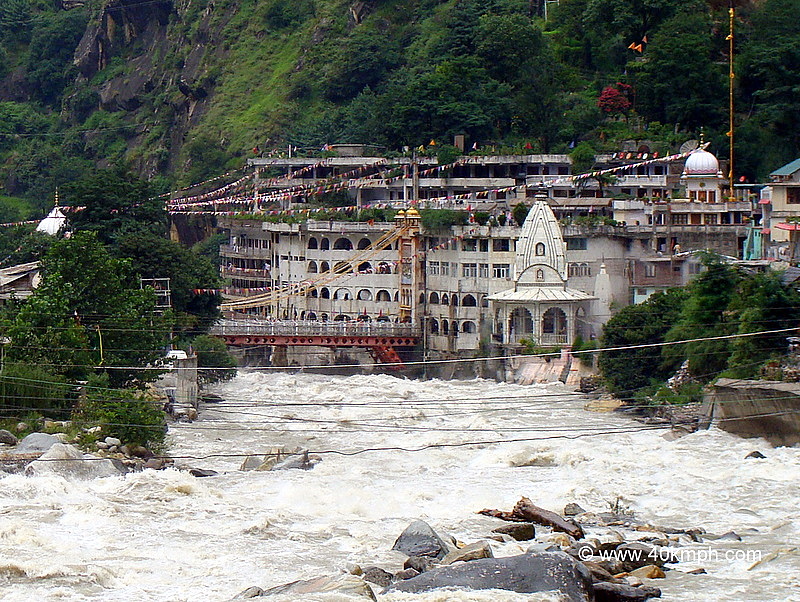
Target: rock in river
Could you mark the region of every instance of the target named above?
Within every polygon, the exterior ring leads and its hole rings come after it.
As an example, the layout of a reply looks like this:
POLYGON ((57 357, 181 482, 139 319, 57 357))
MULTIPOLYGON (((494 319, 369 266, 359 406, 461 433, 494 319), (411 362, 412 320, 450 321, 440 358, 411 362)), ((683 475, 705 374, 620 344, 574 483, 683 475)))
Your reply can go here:
POLYGON ((17 445, 18 441, 17 437, 10 432, 4 429, 0 429, 0 443, 13 446, 17 445))
POLYGON ((488 558, 433 569, 411 579, 393 584, 386 591, 398 591, 416 593, 449 587, 475 590, 500 589, 523 593, 558 591, 563 599, 573 602, 584 602, 592 599, 592 579, 589 570, 566 553, 560 552, 542 552, 501 558, 488 558))
POLYGON ((398 551, 410 556, 426 556, 441 559, 451 550, 451 546, 446 543, 433 529, 432 527, 422 520, 416 520, 409 525, 398 538, 393 545, 392 550, 398 551))

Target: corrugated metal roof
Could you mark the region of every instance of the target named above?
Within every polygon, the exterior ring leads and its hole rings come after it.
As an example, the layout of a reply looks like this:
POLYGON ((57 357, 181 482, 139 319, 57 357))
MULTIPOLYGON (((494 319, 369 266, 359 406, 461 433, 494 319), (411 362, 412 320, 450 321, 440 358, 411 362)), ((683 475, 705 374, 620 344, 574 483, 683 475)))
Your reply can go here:
POLYGON ((517 289, 510 289, 496 293, 487 297, 490 300, 494 301, 517 302, 555 302, 586 301, 596 299, 596 297, 575 289, 556 287, 521 287, 517 289))
POLYGON ((789 176, 800 170, 800 158, 799 158, 789 163, 770 173, 771 176, 789 176))
POLYGON ((787 286, 797 281, 800 277, 800 267, 788 267, 783 273, 781 277, 782 283, 787 286))

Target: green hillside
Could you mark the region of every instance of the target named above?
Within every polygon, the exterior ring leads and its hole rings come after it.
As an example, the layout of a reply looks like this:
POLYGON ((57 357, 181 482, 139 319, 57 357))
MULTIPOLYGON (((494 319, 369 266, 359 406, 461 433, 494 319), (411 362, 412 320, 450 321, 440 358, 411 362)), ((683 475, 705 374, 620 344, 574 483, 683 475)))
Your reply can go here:
MULTIPOLYGON (((327 143, 359 142, 379 144, 391 151, 436 141, 440 147, 463 133, 470 148, 565 153, 571 149, 616 150, 623 139, 646 140, 669 149, 699 135, 701 126, 720 158, 727 156, 727 3, 701 0, 566 0, 549 4, 545 22, 542 0, 213 0, 63 1, 58 6, 39 0, 0 0, 0 178, 7 195, 29 199, 40 210, 49 205, 55 186, 63 187, 99 167, 120 166, 152 181, 159 188, 198 181, 242 164, 257 145, 260 152, 297 146, 300 153, 316 153, 327 143)), ((750 179, 760 178, 784 162, 800 156, 800 22, 796 18, 797 1, 790 0, 737 1, 737 171, 750 179)))

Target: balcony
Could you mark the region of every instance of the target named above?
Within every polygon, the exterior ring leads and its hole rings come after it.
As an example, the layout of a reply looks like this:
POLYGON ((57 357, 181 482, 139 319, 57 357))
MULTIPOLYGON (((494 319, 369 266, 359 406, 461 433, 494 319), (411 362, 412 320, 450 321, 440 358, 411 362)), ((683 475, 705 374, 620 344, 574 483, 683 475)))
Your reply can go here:
POLYGON ((267 280, 271 279, 271 270, 261 269, 241 268, 230 266, 222 266, 219 271, 223 277, 238 278, 247 278, 252 279, 267 280))
POLYGON ((271 259, 272 253, 272 249, 266 248, 259 248, 245 247, 237 245, 220 245, 220 255, 223 257, 241 257, 248 258, 271 259))

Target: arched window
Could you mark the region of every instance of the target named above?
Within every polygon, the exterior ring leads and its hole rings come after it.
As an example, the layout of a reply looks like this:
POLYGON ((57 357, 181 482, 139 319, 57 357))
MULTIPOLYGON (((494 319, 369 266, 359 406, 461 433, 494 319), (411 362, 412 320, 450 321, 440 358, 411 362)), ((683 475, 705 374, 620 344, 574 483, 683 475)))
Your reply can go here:
POLYGON ((323 250, 329 250, 330 248, 330 243, 329 239, 323 237, 321 240, 320 245, 320 249, 323 250))
POLYGON ((544 281, 544 271, 541 269, 537 269, 535 275, 536 281, 540 281, 538 282, 544 281))
POLYGON ((442 305, 449 305, 450 303, 448 295, 445 292, 441 297, 441 301, 440 301, 442 305))
POLYGON ((321 321, 328 321, 329 317, 327 313, 322 313, 320 317, 321 321))
POLYGON ((459 299, 457 295, 456 294, 452 294, 451 297, 451 305, 454 306, 454 307, 459 305, 459 299))
POLYGON ((509 323, 509 333, 513 336, 521 337, 531 335, 533 332, 533 320, 530 312, 525 308, 515 308, 510 316, 509 323))
POLYGON ((452 321, 450 330, 453 337, 457 337, 458 335, 459 329, 458 322, 456 321, 452 321))
POLYGON ((317 264, 315 261, 309 261, 307 269, 308 273, 318 273, 318 269, 317 264))
POLYGON ((330 297, 330 292, 328 288, 327 287, 323 287, 320 291, 320 297, 324 299, 329 299, 330 297))
POLYGON ((357 249, 359 250, 363 250, 369 248, 371 244, 371 242, 368 238, 364 237, 359 240, 357 245, 357 249))
POLYGON ((463 333, 475 333, 476 331, 476 326, 474 322, 470 321, 464 321, 462 324, 461 329, 463 333))
POLYGON ((306 315, 306 319, 312 321, 310 320, 315 320, 317 319, 317 315, 312 311, 309 311, 306 315))
POLYGON ((466 295, 465 295, 462 301, 462 305, 466 307, 476 307, 477 303, 475 298, 472 294, 468 294, 466 295))
POLYGON ((318 298, 319 296, 319 291, 316 289, 311 289, 309 294, 311 298, 318 298))
POLYGON ((378 270, 377 270, 379 274, 390 274, 392 273, 391 268, 391 266, 386 262, 381 261, 378 266, 378 270))
POLYGON ((567 335, 567 318, 565 312, 559 308, 549 308, 544 314, 542 318, 542 331, 544 334, 567 335))
POLYGON ((432 318, 429 321, 429 332, 432 334, 438 334, 439 330, 439 324, 437 320, 432 318))
POLYGON ((365 273, 371 273, 372 271, 372 267, 370 262, 362 262, 358 267, 358 272, 365 273))
POLYGON ((353 248, 352 242, 348 239, 344 237, 339 237, 334 243, 334 250, 352 250, 353 248))
POLYGON ((310 249, 318 249, 318 242, 316 238, 314 237, 310 237, 308 241, 308 245, 307 248, 310 249))
POLYGON ((328 262, 327 261, 323 261, 320 265, 320 272, 324 273, 330 271, 330 266, 328 262))
POLYGON ((394 295, 394 301, 397 302, 399 301, 399 291, 396 291, 394 295))
POLYGON ((544 256, 546 252, 546 249, 544 243, 540 242, 535 244, 535 255, 538 256, 544 256))
POLYGON ((481 295, 480 307, 484 308, 488 308, 489 306, 489 301, 486 295, 482 296, 481 295))
POLYGON ((379 290, 376 296, 376 301, 379 302, 389 302, 391 301, 391 297, 390 293, 386 290, 379 290))
POLYGON ((424 305, 426 302, 426 300, 425 293, 420 293, 419 299, 419 303, 420 305, 424 305))
POLYGON ((430 292, 429 300, 430 304, 439 304, 440 300, 438 293, 434 292, 432 292, 431 294, 430 292))
POLYGON ((358 300, 365 301, 372 301, 373 295, 372 297, 372 292, 368 289, 360 289, 357 295, 358 300))
POLYGON ((351 292, 347 289, 342 288, 336 290, 334 295, 334 299, 339 300, 351 300, 351 292))
POLYGON ((336 264, 334 268, 334 272, 338 274, 342 274, 350 271, 351 267, 349 263, 341 261, 336 264))
POLYGON ((349 321, 350 318, 347 315, 343 314, 339 314, 334 317, 333 321, 342 322, 349 321))
POLYGON ((449 322, 446 320, 442 320, 441 326, 442 334, 447 335, 449 332, 449 322))

